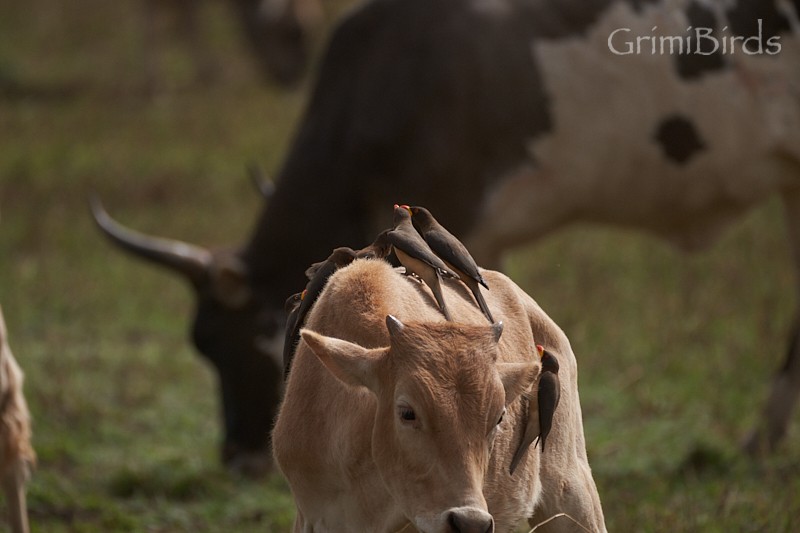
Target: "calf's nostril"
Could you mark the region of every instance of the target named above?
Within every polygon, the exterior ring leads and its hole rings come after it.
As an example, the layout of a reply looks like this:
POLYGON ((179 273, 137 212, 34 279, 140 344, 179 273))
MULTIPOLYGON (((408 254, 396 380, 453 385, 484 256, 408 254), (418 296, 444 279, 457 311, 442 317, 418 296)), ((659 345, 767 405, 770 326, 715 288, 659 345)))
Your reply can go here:
POLYGON ((448 514, 447 521, 448 529, 450 533, 494 533, 494 525, 493 518, 489 514, 477 509, 452 511, 448 514))

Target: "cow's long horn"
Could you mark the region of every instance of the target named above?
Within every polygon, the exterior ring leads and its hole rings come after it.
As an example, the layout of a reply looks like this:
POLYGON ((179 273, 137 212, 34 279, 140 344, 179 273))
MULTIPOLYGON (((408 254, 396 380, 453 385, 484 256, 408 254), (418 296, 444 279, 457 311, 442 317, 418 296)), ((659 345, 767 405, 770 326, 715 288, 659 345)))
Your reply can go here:
POLYGON ((188 278, 196 287, 205 281, 211 260, 211 253, 200 247, 178 241, 149 236, 124 227, 110 217, 97 196, 90 196, 90 206, 93 217, 98 226, 111 241, 132 254, 177 272, 188 278))

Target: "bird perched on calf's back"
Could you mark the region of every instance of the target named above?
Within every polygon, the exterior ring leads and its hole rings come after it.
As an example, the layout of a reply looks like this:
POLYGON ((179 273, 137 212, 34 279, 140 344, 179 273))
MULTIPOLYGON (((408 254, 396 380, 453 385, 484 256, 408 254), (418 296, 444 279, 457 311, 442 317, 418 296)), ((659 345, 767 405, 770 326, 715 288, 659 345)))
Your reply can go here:
MULTIPOLYGON (((387 235, 390 230, 383 230, 371 244, 357 251, 353 252, 355 258, 370 259, 384 259, 390 254, 392 246, 389 242, 387 235)), ((328 260, 314 263, 306 269, 305 274, 308 280, 313 279, 317 272, 328 260)))
POLYGON ((392 246, 389 240, 388 235, 391 230, 385 230, 380 233, 370 245, 356 252, 357 257, 360 258, 385 259, 391 252, 392 246))
POLYGON ((305 288, 303 291, 293 294, 286 300, 284 308, 288 314, 285 335, 283 352, 284 378, 288 375, 288 370, 291 363, 292 356, 296 346, 296 340, 295 335, 299 330, 298 322, 300 311, 300 305, 306 294, 305 288))
MULTIPOLYGON (((325 261, 313 265, 307 271, 307 275, 311 274, 310 279, 306 286, 305 290, 300 293, 299 303, 289 316, 284 344, 283 358, 284 368, 284 378, 288 375, 295 348, 300 336, 299 332, 303 325, 306 316, 326 284, 328 279, 337 269, 347 265, 357 258, 357 252, 347 247, 340 247, 335 249, 325 261)), ((297 302, 296 296, 292 295, 287 302, 287 306, 291 306, 297 302)))
POLYGON ((523 438, 512 459, 509 472, 513 474, 518 464, 531 443, 537 440, 541 442, 541 449, 544 454, 546 439, 552 428, 553 417, 560 399, 560 381, 558 376, 559 366, 557 358, 550 352, 546 350, 540 345, 536 345, 542 366, 539 378, 537 397, 537 410, 535 411, 529 407, 528 416, 524 432, 523 438))
POLYGON ((388 257, 392 247, 388 239, 388 230, 383 230, 370 245, 357 251, 344 247, 336 248, 326 260, 312 264, 305 272, 309 282, 302 292, 290 296, 285 305, 288 315, 283 354, 284 368, 284 378, 288 375, 295 349, 300 337, 299 332, 303 325, 307 314, 315 302, 330 276, 338 269, 359 258, 368 259, 382 259, 388 257))
POLYGON ((413 205, 410 209, 412 214, 412 222, 414 226, 434 253, 447 264, 449 268, 458 274, 461 280, 472 292, 478 305, 491 324, 495 322, 484 298, 480 291, 480 284, 488 290, 488 286, 484 280, 475 261, 463 243, 438 222, 427 208, 413 205))
POLYGON ((452 320, 446 306, 441 288, 441 276, 443 275, 457 279, 459 276, 448 268, 442 260, 433 252, 429 246, 413 227, 411 209, 406 205, 401 206, 394 204, 394 228, 387 233, 387 237, 393 248, 398 259, 408 273, 413 273, 423 280, 431 290, 442 312, 447 320, 452 320))

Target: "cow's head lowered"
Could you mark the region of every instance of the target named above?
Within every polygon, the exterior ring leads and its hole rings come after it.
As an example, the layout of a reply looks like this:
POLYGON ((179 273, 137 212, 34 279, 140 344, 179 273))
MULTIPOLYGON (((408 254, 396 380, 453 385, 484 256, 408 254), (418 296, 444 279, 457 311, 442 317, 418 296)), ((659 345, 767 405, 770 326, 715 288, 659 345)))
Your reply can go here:
POLYGON ((448 323, 402 323, 391 315, 386 318, 390 341, 387 347, 368 349, 350 342, 303 330, 303 339, 330 372, 349 387, 366 387, 377 397, 377 409, 372 430, 372 458, 390 493, 404 514, 419 530, 429 532, 474 531, 483 533, 495 530, 483 495, 485 476, 496 433, 508 405, 532 384, 540 367, 534 363, 498 363, 498 343, 502 330, 502 323, 490 327, 448 323))
POLYGON ((212 364, 218 376, 222 399, 222 411, 225 435, 222 450, 222 459, 226 466, 250 475, 261 475, 271 466, 268 435, 282 391, 282 364, 280 360, 280 346, 274 348, 269 341, 282 337, 285 318, 280 309, 265 305, 249 278, 248 270, 238 253, 225 250, 214 252, 187 243, 144 235, 126 228, 112 220, 96 198, 92 203, 92 212, 99 227, 112 242, 136 256, 171 270, 187 280, 194 288, 197 309, 192 327, 192 337, 196 347, 212 364))

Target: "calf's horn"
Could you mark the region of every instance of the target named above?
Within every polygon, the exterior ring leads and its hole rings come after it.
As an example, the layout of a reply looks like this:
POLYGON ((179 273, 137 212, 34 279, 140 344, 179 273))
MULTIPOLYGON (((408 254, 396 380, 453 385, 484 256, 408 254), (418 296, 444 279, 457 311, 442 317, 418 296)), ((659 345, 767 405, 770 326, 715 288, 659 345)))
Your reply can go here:
POLYGON ((197 287, 206 281, 208 269, 211 262, 211 253, 203 248, 179 241, 149 236, 124 227, 111 218, 96 195, 90 195, 90 206, 93 217, 99 228, 113 243, 136 256, 167 268, 183 275, 197 287))
POLYGON ((403 323, 393 315, 387 315, 386 322, 387 328, 391 336, 395 336, 401 333, 405 327, 403 323))
POLYGON ((494 336, 495 342, 499 342, 500 339, 504 328, 503 322, 502 321, 498 321, 491 325, 494 336))

